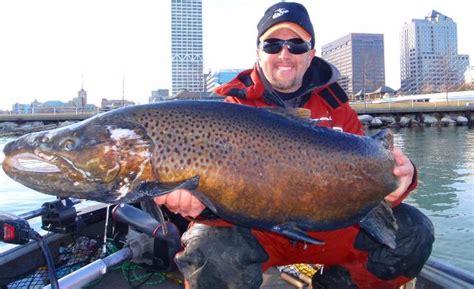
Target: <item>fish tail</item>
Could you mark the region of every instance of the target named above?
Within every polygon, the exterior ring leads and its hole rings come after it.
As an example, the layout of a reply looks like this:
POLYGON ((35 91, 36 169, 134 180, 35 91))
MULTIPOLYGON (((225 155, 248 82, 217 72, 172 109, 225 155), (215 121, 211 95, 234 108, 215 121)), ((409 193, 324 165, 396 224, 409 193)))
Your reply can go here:
POLYGON ((383 130, 372 136, 371 136, 373 139, 378 141, 382 143, 383 146, 387 149, 391 151, 393 151, 394 146, 393 141, 393 134, 390 129, 383 129, 383 130))

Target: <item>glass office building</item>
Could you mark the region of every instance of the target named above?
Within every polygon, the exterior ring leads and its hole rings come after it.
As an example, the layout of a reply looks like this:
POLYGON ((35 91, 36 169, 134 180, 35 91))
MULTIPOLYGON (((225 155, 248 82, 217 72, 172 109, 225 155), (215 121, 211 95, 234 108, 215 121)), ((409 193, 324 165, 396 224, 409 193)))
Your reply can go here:
POLYGON ((401 91, 405 94, 413 94, 442 92, 456 89, 464 83, 464 74, 469 64, 469 59, 468 55, 459 55, 457 47, 457 25, 452 19, 438 12, 433 10, 423 19, 414 19, 404 24, 401 34, 400 69, 401 83, 401 91))
POLYGON ((322 58, 333 64, 337 67, 341 74, 338 82, 351 98, 360 92, 363 94, 374 91, 379 88, 385 85, 384 43, 384 39, 383 34, 351 33, 325 45, 323 45, 321 54, 322 58))

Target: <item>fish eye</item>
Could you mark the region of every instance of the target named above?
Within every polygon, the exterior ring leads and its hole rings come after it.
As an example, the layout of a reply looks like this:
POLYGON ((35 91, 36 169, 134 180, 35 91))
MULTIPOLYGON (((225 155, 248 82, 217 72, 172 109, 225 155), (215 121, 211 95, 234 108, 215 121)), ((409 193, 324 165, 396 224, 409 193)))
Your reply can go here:
POLYGON ((41 141, 41 142, 46 143, 52 142, 51 141, 51 140, 48 136, 44 136, 41 141))
POLYGON ((71 140, 65 140, 62 144, 62 146, 63 150, 68 151, 70 151, 74 149, 74 142, 71 140))

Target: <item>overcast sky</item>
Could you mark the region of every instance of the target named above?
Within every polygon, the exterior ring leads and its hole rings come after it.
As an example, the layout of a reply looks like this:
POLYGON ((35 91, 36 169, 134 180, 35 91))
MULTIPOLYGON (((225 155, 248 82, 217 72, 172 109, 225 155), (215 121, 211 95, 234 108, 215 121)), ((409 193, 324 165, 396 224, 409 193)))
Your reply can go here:
MULTIPOLYGON (((84 78, 84 88, 88 93, 88 102, 99 105, 101 98, 118 99, 122 98, 122 79, 125 79, 125 98, 140 103, 146 103, 153 89, 171 88, 170 31, 170 0, 164 0, 79 0, 0 0, 0 109, 10 109, 13 102, 29 103, 35 99, 40 101, 53 100, 67 101, 76 96, 84 78)), ((328 1, 300 0, 307 7, 315 29, 317 54, 320 55, 321 46, 350 33, 384 33, 385 50, 386 84, 397 90, 400 86, 399 71, 399 34, 403 24, 414 18, 421 19, 433 9, 455 20, 458 31, 458 54, 469 54, 473 66, 474 48, 473 28, 474 30, 473 3, 463 0, 368 0, 328 1)), ((227 68, 250 68, 255 61, 256 25, 265 9, 277 1, 257 0, 203 0, 204 62, 205 70, 227 68)))

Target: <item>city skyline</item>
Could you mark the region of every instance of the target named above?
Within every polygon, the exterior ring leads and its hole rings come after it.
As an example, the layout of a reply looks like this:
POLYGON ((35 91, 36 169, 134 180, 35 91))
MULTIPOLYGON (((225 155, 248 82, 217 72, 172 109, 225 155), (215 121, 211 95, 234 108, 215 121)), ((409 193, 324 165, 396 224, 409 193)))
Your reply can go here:
MULTIPOLYGON (((17 1, 1 1, 0 6, 0 35, 3 44, 0 48, 0 109, 10 109, 14 102, 26 103, 34 101, 61 100, 74 98, 81 87, 82 75, 84 75, 84 88, 88 94, 88 102, 98 105, 102 98, 116 98, 122 96, 122 80, 125 79, 124 98, 140 103, 146 103, 154 89, 171 89, 171 7, 171 1, 67 1, 51 0, 39 1, 22 0, 17 1)), ((431 10, 435 10, 453 19, 458 24, 458 53, 474 57, 474 40, 470 36, 469 30, 474 26, 468 10, 464 1, 456 0, 448 2, 435 0, 419 1, 390 1, 381 6, 378 1, 363 0, 356 3, 319 3, 309 1, 299 1, 307 7, 315 28, 317 56, 322 46, 350 33, 384 33, 385 53, 386 84, 397 90, 400 86, 399 52, 400 48, 399 34, 404 23, 416 19, 423 19, 431 10)), ((203 18, 204 72, 211 70, 252 67, 255 59, 256 24, 266 8, 277 1, 231 0, 227 1, 203 0, 203 18)))

